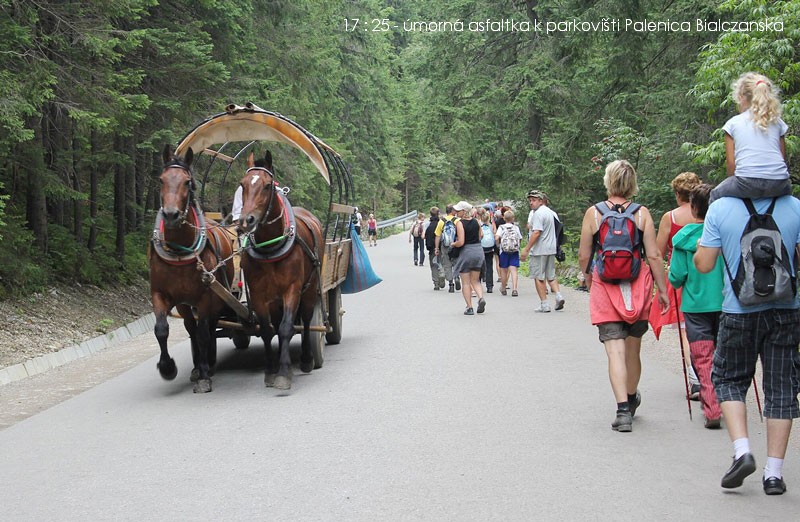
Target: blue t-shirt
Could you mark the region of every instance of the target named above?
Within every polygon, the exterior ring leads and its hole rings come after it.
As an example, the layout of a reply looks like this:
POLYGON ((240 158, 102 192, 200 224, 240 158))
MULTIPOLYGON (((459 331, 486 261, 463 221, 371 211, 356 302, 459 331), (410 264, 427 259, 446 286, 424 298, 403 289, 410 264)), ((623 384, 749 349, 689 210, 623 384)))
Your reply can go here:
POLYGON ((779 180, 783 180, 789 178, 788 168, 780 149, 780 137, 785 135, 788 130, 787 124, 779 118, 764 130, 757 127, 753 122, 750 110, 746 110, 726 122, 722 129, 734 139, 735 165, 735 176, 779 180))
MULTIPOLYGON (((723 197, 713 202, 709 207, 700 241, 701 246, 721 249, 731 274, 735 277, 741 257, 741 237, 750 216, 743 201, 737 198, 723 197)), ((795 246, 800 243, 800 200, 792 196, 783 196, 777 200, 773 213, 773 217, 779 228, 793 267, 795 246)), ((727 271, 724 276, 724 295, 722 311, 728 313, 747 313, 761 311, 773 308, 784 308, 795 309, 800 308, 800 301, 796 296, 792 303, 780 303, 743 307, 739 302, 732 289, 727 271)), ((771 203, 771 198, 763 198, 752 201, 758 213, 764 213, 771 203)))

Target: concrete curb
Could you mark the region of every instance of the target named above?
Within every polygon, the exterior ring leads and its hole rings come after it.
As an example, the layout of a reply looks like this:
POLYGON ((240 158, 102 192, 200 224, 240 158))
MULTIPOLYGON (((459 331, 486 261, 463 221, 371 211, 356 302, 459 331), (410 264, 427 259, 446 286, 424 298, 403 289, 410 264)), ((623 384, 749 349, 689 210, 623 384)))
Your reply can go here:
POLYGON ((152 331, 155 325, 155 315, 151 313, 104 335, 96 337, 62 349, 56 352, 46 354, 12 366, 0 369, 0 386, 45 372, 73 361, 94 354, 131 339, 148 331, 152 331))

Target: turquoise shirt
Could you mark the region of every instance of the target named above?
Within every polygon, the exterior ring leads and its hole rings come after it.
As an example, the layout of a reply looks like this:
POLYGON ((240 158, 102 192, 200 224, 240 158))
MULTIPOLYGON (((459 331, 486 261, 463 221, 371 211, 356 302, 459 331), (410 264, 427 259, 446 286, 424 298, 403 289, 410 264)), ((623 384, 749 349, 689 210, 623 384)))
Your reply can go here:
POLYGON ((680 310, 684 312, 693 313, 719 312, 722 308, 724 281, 724 270, 722 259, 718 257, 715 267, 711 272, 704 274, 697 271, 694 265, 693 256, 697 248, 697 242, 703 231, 703 223, 696 223, 683 226, 673 237, 673 249, 669 272, 669 282, 675 289, 683 287, 680 310))

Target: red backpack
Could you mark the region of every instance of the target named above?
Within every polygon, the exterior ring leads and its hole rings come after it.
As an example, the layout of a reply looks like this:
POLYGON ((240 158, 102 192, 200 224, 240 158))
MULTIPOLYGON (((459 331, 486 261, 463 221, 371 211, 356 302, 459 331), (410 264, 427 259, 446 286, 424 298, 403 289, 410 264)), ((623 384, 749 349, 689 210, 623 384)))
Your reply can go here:
POLYGON ((594 237, 592 256, 596 253, 595 265, 600 279, 606 282, 617 284, 636 279, 640 272, 644 249, 642 238, 642 233, 636 225, 635 214, 642 205, 635 203, 630 203, 626 209, 623 205, 614 205, 613 209, 608 208, 604 201, 594 206, 601 213, 602 217, 598 230, 594 237))

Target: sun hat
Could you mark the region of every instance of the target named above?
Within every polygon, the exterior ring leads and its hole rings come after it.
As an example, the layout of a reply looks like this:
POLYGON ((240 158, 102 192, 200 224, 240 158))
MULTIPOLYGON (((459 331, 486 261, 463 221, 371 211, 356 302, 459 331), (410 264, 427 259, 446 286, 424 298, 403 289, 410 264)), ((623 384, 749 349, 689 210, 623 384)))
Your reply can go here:
POLYGON ((465 201, 460 201, 452 208, 457 211, 469 211, 473 209, 472 205, 465 201))

